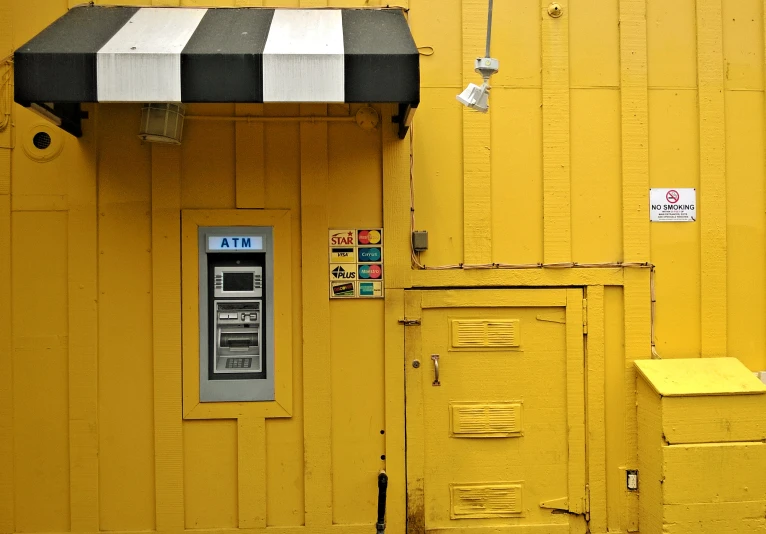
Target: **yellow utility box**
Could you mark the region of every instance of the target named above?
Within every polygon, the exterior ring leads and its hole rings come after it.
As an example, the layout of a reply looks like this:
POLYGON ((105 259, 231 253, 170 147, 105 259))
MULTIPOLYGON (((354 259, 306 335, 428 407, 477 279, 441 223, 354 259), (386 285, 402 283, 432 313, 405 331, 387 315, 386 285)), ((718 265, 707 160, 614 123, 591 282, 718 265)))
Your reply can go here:
POLYGON ((736 358, 714 358, 710 359, 649 360, 635 362, 638 372, 637 386, 638 412, 639 523, 642 534, 723 533, 753 533, 766 531, 766 396, 766 387, 736 358))

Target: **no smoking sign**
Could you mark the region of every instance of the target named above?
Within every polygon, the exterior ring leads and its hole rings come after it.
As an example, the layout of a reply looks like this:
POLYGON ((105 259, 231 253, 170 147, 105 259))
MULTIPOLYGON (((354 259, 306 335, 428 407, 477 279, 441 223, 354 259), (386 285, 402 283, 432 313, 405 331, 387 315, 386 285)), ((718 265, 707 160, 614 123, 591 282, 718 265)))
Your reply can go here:
POLYGON ((652 188, 650 191, 650 220, 654 222, 691 222, 696 221, 696 189, 692 188, 652 188))

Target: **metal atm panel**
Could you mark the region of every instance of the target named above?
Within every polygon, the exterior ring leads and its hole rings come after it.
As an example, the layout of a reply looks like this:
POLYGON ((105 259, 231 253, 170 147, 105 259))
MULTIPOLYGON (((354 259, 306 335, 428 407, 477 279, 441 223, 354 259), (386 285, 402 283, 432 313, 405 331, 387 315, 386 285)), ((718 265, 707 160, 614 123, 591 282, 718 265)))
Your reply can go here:
POLYGON ((233 401, 261 401, 274 399, 273 263, 272 227, 203 227, 199 229, 200 307, 200 402, 233 401))

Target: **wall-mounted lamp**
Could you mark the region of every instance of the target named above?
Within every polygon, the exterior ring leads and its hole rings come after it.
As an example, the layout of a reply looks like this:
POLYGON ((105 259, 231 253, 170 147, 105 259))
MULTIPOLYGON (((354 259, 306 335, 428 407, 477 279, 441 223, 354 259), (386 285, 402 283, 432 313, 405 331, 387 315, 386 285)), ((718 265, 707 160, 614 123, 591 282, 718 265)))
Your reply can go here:
POLYGON ((488 19, 486 45, 485 57, 475 59, 475 71, 481 75, 483 79, 483 83, 480 87, 472 83, 468 84, 467 88, 456 97, 461 104, 475 110, 482 112, 487 112, 489 108, 488 102, 490 87, 489 82, 490 76, 499 71, 499 60, 490 57, 490 49, 492 17, 493 0, 489 0, 488 7, 488 19))
POLYGON ((172 144, 179 145, 181 142, 185 112, 185 105, 178 103, 150 103, 144 105, 142 109, 140 130, 139 136, 142 140, 150 142, 172 144))

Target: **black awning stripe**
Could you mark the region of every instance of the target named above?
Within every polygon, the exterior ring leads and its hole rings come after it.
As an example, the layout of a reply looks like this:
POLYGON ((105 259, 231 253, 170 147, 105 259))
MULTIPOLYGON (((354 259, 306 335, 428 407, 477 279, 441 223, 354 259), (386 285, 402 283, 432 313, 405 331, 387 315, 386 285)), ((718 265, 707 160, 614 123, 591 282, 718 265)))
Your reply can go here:
POLYGON ((136 7, 116 7, 94 6, 85 8, 76 8, 69 11, 16 51, 14 57, 15 93, 17 102, 58 102, 65 103, 97 101, 96 54, 127 22, 140 9, 136 7))
POLYGON ((240 8, 236 9, 209 9, 181 54, 181 75, 182 101, 187 102, 263 102, 262 71, 262 55, 274 13, 274 9, 258 9, 240 8))
POLYGON ((352 102, 419 102, 419 55, 406 21, 401 11, 343 10, 343 32, 345 56, 345 92, 346 100, 352 102))
MULTIPOLYGON (((189 28, 189 8, 165 8, 179 15, 179 30, 184 23, 189 29, 181 44, 170 51, 156 47, 164 46, 155 29, 141 42, 141 20, 153 21, 155 17, 137 16, 139 10, 155 10, 159 8, 82 6, 74 8, 17 50, 15 57, 15 100, 23 104, 34 102, 97 102, 100 94, 109 96, 106 101, 144 101, 146 95, 140 91, 142 79, 164 83, 157 94, 176 95, 184 102, 264 102, 264 84, 270 89, 266 101, 280 101, 280 92, 273 89, 284 78, 286 100, 304 97, 306 102, 339 101, 339 94, 345 102, 397 102, 417 105, 419 98, 419 57, 402 10, 339 9, 342 22, 311 38, 299 39, 303 44, 286 44, 287 49, 275 49, 274 43, 287 42, 276 33, 268 46, 276 10, 263 8, 223 8, 197 9, 199 15, 189 28), (326 55, 312 45, 316 40, 329 39, 344 45, 326 55), (124 76, 124 85, 140 89, 121 91, 120 76, 124 76), (264 81, 264 57, 269 63, 268 79, 264 81), (333 99, 327 99, 327 82, 332 88, 333 99), (135 61, 139 52, 145 53, 145 60, 135 61)), ((316 18, 290 10, 281 14, 279 31, 303 32, 299 25, 316 18)), ((304 33, 311 34, 314 28, 307 28, 304 33)))

